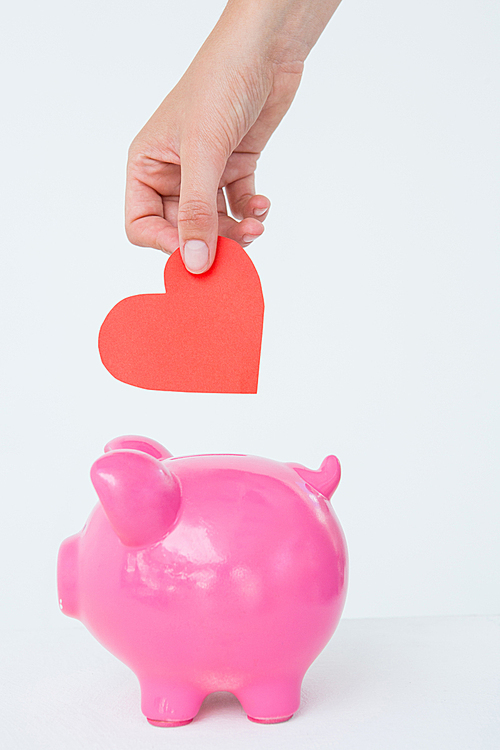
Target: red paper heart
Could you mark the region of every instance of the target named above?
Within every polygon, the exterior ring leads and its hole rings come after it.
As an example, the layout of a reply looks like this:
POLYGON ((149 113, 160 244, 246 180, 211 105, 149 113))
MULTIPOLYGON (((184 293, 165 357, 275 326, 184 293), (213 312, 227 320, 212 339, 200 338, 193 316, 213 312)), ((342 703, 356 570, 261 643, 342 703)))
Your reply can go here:
POLYGON ((146 389, 193 392, 256 393, 257 389, 263 322, 264 304, 259 276, 250 258, 235 241, 219 237, 215 262, 208 273, 193 275, 185 269, 178 249, 169 259, 165 268, 165 294, 148 294, 129 297, 118 303, 108 314, 101 327, 99 337, 99 350, 104 367, 118 380, 146 389))

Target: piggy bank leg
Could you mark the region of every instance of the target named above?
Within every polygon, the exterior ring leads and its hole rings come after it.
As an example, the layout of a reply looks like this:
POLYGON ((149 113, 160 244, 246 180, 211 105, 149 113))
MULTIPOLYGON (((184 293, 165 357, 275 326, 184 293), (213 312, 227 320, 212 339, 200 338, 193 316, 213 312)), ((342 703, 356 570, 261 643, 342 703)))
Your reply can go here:
POLYGON ((154 678, 141 678, 140 682, 141 688, 141 708, 149 723, 155 726, 164 727, 182 726, 191 722, 198 712, 206 694, 197 687, 154 678))
POLYGON ((302 677, 298 678, 278 678, 274 677, 267 680, 259 681, 240 689, 236 695, 248 717, 252 721, 260 723, 277 723, 289 720, 297 710, 299 706, 302 677))

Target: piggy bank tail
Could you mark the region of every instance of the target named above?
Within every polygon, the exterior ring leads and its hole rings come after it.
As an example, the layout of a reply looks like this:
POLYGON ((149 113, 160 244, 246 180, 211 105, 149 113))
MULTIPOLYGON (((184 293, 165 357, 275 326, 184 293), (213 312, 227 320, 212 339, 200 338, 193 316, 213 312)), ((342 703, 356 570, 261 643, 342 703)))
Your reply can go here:
POLYGON ((341 472, 339 459, 333 455, 329 455, 324 460, 318 470, 312 470, 297 464, 289 464, 301 478, 328 499, 330 499, 337 488, 340 481, 341 472))
POLYGON ((58 556, 57 569, 57 581, 59 604, 61 611, 66 615, 71 617, 78 618, 78 569, 79 533, 66 539, 61 545, 58 556))

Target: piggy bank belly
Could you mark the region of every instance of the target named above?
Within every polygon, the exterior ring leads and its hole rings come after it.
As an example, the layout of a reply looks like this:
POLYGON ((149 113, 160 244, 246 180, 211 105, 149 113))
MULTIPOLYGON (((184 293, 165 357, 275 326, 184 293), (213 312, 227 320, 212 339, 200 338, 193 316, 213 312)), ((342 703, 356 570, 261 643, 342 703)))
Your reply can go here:
POLYGON ((341 529, 327 503, 316 498, 308 504, 290 497, 288 506, 276 508, 264 493, 247 491, 243 503, 211 494, 208 481, 203 499, 190 492, 177 526, 161 542, 143 549, 125 548, 113 533, 101 508, 97 507, 81 539, 80 576, 81 618, 101 642, 138 674, 168 676, 173 680, 188 680, 207 690, 236 690, 250 678, 283 671, 302 675, 329 640, 340 618, 346 591, 346 549, 341 529))
POLYGON ((316 472, 296 464, 285 464, 249 456, 194 456, 175 458, 158 444, 134 435, 114 440, 92 467, 91 478, 100 500, 82 532, 61 545, 58 568, 60 603, 64 613, 79 618, 103 645, 130 667, 140 680, 143 712, 150 722, 159 726, 178 726, 192 721, 207 693, 227 689, 235 694, 250 719, 268 724, 289 719, 299 706, 301 682, 306 671, 332 635, 340 617, 346 593, 347 555, 343 533, 328 501, 340 480, 340 465, 334 456, 327 457, 316 472))

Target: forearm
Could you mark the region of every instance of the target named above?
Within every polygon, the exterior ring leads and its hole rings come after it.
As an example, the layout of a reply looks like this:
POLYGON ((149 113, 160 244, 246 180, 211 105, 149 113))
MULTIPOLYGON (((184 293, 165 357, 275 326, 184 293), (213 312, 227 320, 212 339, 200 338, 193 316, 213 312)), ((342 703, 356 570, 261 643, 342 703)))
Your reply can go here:
POLYGON ((241 38, 248 38, 248 43, 270 60, 282 64, 298 62, 303 63, 341 1, 339 0, 229 0, 213 34, 218 36, 225 35, 229 28, 241 45, 241 38))
MULTIPOLYGON (((271 133, 290 105, 302 74, 304 62, 341 0, 229 0, 219 20, 194 59, 188 71, 188 77, 199 80, 210 70, 218 82, 224 82, 222 93, 232 92, 232 100, 236 103, 242 84, 247 91, 248 99, 255 101, 271 96, 268 102, 272 111, 276 105, 271 133)), ((198 101, 203 98, 204 90, 197 90, 198 101)), ((213 90, 209 92, 210 105, 214 105, 213 90)))

